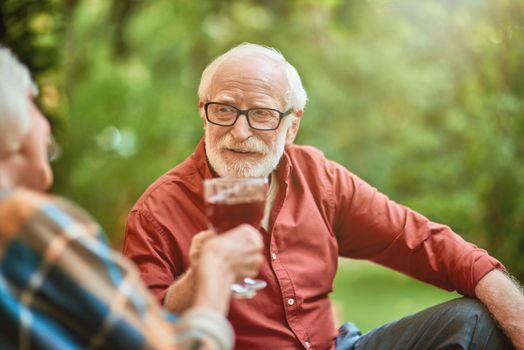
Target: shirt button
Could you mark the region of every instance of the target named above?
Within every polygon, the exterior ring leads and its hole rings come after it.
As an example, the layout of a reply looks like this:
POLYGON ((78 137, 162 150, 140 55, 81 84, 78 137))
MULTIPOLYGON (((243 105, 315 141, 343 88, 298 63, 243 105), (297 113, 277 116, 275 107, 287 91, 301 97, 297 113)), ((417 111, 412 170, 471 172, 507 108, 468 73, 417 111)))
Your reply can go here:
POLYGON ((294 305, 295 302, 294 299, 291 298, 287 300, 289 306, 294 305))
POLYGON ((310 343, 306 341, 305 344, 306 348, 309 348, 310 347, 310 343))
POLYGON ((271 252, 271 256, 273 260, 276 260, 277 259, 277 255, 274 251, 272 254, 271 252))

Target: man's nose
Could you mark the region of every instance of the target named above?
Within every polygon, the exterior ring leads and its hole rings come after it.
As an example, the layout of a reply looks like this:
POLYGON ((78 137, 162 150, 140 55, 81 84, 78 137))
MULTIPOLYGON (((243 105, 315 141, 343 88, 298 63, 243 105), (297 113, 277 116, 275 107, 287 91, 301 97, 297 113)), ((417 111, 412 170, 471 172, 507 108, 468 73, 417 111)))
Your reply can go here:
POLYGON ((245 114, 241 114, 238 118, 236 122, 232 127, 231 133, 234 138, 238 141, 243 141, 247 139, 253 135, 253 132, 248 122, 247 117, 245 114))

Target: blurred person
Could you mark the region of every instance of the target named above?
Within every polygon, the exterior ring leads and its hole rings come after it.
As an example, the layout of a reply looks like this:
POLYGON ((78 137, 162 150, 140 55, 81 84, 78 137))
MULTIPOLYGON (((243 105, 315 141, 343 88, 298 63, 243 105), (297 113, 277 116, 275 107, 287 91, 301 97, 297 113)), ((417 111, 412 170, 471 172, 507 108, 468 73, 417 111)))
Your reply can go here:
POLYGON ((0 349, 76 349, 93 348, 116 349, 232 349, 234 338, 232 329, 225 316, 230 302, 230 284, 247 276, 256 275, 263 258, 261 254, 262 242, 257 231, 250 226, 240 226, 219 237, 211 237, 210 231, 201 235, 206 238, 192 254, 198 254, 194 283, 187 292, 194 295, 192 306, 178 318, 162 309, 144 285, 134 265, 109 248, 99 225, 82 209, 65 199, 43 193, 51 186, 53 178, 48 159, 48 147, 51 141, 50 125, 33 101, 38 92, 27 68, 18 61, 6 47, 0 49, 0 349))
POLYGON ((124 254, 137 264, 146 283, 167 310, 181 312, 192 302, 193 296, 185 291, 195 278, 195 267, 188 257, 194 239, 202 241, 200 232, 207 227, 202 194, 202 181, 214 177, 268 177, 270 185, 262 231, 265 258, 260 275, 269 285, 250 300, 232 300, 229 316, 235 330, 237 349, 432 349, 440 348, 485 349, 512 348, 508 339, 497 326, 497 321, 517 348, 524 349, 524 297, 519 287, 507 274, 503 265, 485 251, 465 241, 446 226, 432 222, 420 214, 393 201, 337 163, 326 159, 320 151, 312 147, 294 145, 307 98, 298 73, 277 50, 252 44, 242 44, 217 57, 203 72, 198 91, 200 112, 205 132, 194 153, 151 185, 131 210, 126 227, 124 254), (363 335, 354 324, 347 323, 336 329, 331 310, 329 295, 332 290, 339 256, 370 260, 446 290, 455 290, 467 297, 447 302, 383 326, 363 335))

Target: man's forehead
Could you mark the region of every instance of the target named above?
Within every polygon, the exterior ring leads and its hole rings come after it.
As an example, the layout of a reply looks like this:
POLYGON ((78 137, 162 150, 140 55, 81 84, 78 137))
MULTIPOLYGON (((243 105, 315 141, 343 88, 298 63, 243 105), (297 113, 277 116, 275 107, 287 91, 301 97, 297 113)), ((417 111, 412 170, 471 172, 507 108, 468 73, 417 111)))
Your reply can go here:
POLYGON ((214 77, 223 77, 221 78, 233 77, 245 79, 250 79, 271 82, 273 81, 278 84, 286 83, 286 77, 285 66, 282 62, 278 61, 273 58, 261 55, 246 55, 242 56, 236 56, 228 58, 218 66, 214 77))
POLYGON ((270 97, 279 98, 288 90, 288 81, 284 70, 279 62, 262 57, 246 57, 244 58, 232 58, 222 63, 217 69, 212 79, 210 89, 211 95, 232 95, 246 93, 252 93, 262 95, 266 94, 270 97))

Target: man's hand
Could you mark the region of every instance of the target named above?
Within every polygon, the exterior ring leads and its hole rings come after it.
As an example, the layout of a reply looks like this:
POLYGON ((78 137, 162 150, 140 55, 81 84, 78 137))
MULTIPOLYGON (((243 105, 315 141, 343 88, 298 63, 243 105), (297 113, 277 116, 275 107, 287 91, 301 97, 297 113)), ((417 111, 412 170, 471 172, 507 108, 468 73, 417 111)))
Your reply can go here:
POLYGON ((480 280, 475 289, 475 292, 478 299, 485 304, 494 317, 511 340, 516 349, 524 350, 524 295, 520 287, 505 274, 498 270, 493 270, 487 274, 480 280))

